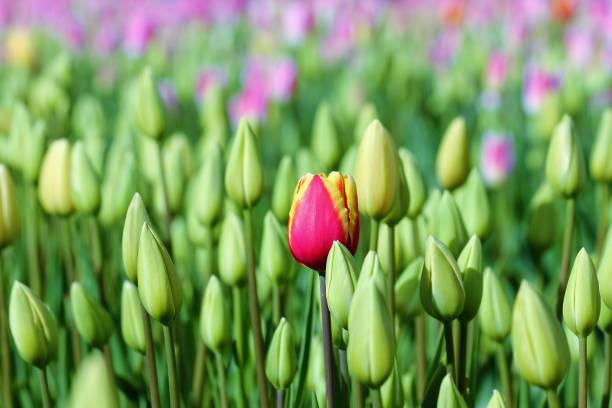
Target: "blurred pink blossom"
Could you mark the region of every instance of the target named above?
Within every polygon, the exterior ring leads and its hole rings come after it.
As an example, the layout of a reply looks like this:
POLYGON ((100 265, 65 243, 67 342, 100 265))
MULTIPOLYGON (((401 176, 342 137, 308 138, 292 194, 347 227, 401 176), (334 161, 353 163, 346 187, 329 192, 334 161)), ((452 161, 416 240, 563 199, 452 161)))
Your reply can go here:
POLYGON ((496 89, 502 88, 506 80, 508 72, 508 60, 505 54, 498 51, 495 51, 490 54, 487 65, 486 70, 486 82, 487 86, 491 88, 496 89))
POLYGON ((128 16, 124 30, 124 41, 123 45, 126 52, 132 55, 139 55, 144 52, 155 34, 157 27, 156 23, 152 17, 144 11, 135 11, 132 15, 128 16))
POLYGON ((493 186, 497 186, 501 184, 508 178, 514 167, 515 161, 514 148, 512 138, 501 133, 495 132, 486 132, 484 135, 481 149, 480 164, 480 171, 486 184, 493 186))
POLYGON ((230 101, 229 108, 230 119, 235 127, 237 125, 241 118, 247 118, 256 122, 262 121, 266 117, 267 111, 267 101, 263 88, 256 86, 252 86, 248 87, 245 87, 230 101))
POLYGON ((313 28, 314 24, 314 16, 312 8, 309 2, 303 1, 295 0, 287 3, 284 7, 282 15, 283 19, 283 29, 284 41, 291 45, 298 45, 303 42, 303 41, 313 28))
POLYGON ((201 70, 198 74, 196 81, 196 89, 195 91, 196 101, 200 102, 206 98, 208 91, 212 88, 216 86, 224 86, 227 81, 227 75, 221 68, 217 67, 208 67, 201 70))
MULTIPOLYGON (((577 68, 586 68, 591 62, 594 47, 592 35, 584 28, 575 28, 567 31, 564 39, 566 52, 570 62, 577 68)), ((612 19, 609 23, 612 24, 612 19)))
POLYGON ((293 94, 297 83, 297 69, 295 64, 290 58, 282 58, 270 64, 266 77, 266 86, 268 95, 273 101, 285 102, 289 100, 293 94))
POLYGON ((558 89, 560 85, 560 79, 555 75, 546 71, 537 68, 535 69, 528 69, 524 79, 523 88, 523 109, 530 115, 537 113, 541 108, 544 101, 547 96, 558 89))

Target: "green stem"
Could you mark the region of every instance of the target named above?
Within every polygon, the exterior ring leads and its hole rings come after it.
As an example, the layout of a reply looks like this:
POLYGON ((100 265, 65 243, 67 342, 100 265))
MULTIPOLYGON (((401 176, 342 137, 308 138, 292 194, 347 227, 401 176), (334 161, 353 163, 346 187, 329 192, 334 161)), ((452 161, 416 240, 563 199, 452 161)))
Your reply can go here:
POLYGON ((549 389, 548 391, 547 389, 547 394, 548 404, 549 408, 561 408, 561 404, 556 390, 554 389, 549 389))
POLYGON ((150 318, 142 306, 141 307, 142 316, 145 333, 146 354, 149 379, 149 383, 151 403, 151 408, 159 408, 161 407, 158 382, 154 346, 150 318))
POLYGON ((103 306, 107 306, 105 283, 105 274, 102 273, 103 260, 102 249, 100 238, 100 233, 97 220, 94 215, 89 218, 89 226, 91 237, 91 258, 93 270, 98 282, 98 287, 100 294, 100 299, 103 306))
POLYGON ((456 384, 457 379, 455 372, 455 361, 453 339, 452 322, 448 322, 443 322, 444 328, 445 343, 446 347, 447 359, 447 373, 450 374, 456 384))
POLYGON ((562 321, 562 307, 569 274, 569 261, 571 253, 573 234, 574 234, 576 211, 576 200, 573 198, 569 198, 567 202, 566 227, 563 246, 563 255, 560 270, 560 279, 557 297, 557 302, 556 313, 558 320, 562 321))
POLYGON ((282 315, 281 308, 281 300, 280 289, 278 285, 274 284, 272 289, 273 291, 273 320, 274 326, 277 326, 280 321, 281 313, 282 315))
POLYGON ((364 401, 363 392, 361 384, 357 380, 353 378, 352 382, 353 388, 353 393, 355 402, 355 406, 358 408, 362 408, 365 406, 364 401))
POLYGON ((255 270, 253 239, 253 229, 251 209, 244 209, 244 217, 246 234, 247 262, 249 300, 251 323, 253 335, 256 364, 257 382, 259 391, 260 405, 263 408, 268 408, 268 399, 265 372, 264 369, 264 359, 263 342, 261 330, 261 324, 260 311, 257 296, 257 286, 255 270))
POLYGON ((376 251, 377 249, 378 240, 379 224, 373 217, 371 220, 370 240, 370 244, 369 247, 370 251, 376 251))
MULTIPOLYGON (((64 238, 64 257, 66 277, 66 286, 69 290, 71 284, 76 281, 77 277, 76 276, 74 262, 74 255, 72 251, 73 237, 69 218, 60 219, 60 224, 62 225, 64 238)), ((79 334, 76 330, 75 325, 71 325, 70 331, 71 333, 71 339, 74 363, 76 368, 80 365, 81 357, 81 346, 79 334)), ((65 295, 65 301, 67 301, 67 295, 65 295)))
POLYGON ((158 156, 158 160, 160 175, 160 180, 162 191, 164 216, 165 232, 165 242, 168 250, 170 254, 172 253, 171 242, 171 228, 172 216, 169 204, 169 199, 163 159, 161 141, 156 141, 158 156))
POLYGON ((599 216, 599 225, 597 239, 597 250, 598 258, 601 259, 603 247, 608 226, 608 212, 610 196, 610 184, 604 183, 601 188, 602 190, 601 204, 599 216))
POLYGON ((195 407, 200 407, 202 399, 202 390, 204 382, 204 376, 206 357, 206 349, 205 344, 200 339, 198 343, 195 362, 194 367, 194 373, 191 392, 192 396, 192 405, 195 407))
POLYGON ((175 348, 173 332, 171 327, 164 325, 163 329, 165 344, 165 349, 167 362, 170 404, 170 408, 180 408, 179 395, 178 381, 176 369, 176 365, 175 348))
POLYGON ((605 360, 605 369, 604 386, 602 402, 602 408, 608 408, 610 399, 610 394, 612 379, 612 341, 610 333, 605 333, 605 353, 606 351, 605 360))
MULTIPOLYGON (((388 237, 387 235, 388 245, 388 253, 389 261, 388 259, 387 284, 387 292, 389 303, 389 307, 391 322, 395 322, 395 291, 394 287, 395 283, 395 253, 394 248, 395 244, 394 233, 394 227, 389 225, 387 229, 388 237)), ((395 327, 395 324, 392 325, 395 327)))
POLYGON ((215 355, 217 370, 220 399, 222 408, 228 408, 228 402, 226 388, 227 390, 226 383, 226 377, 225 370, 221 355, 219 352, 215 352, 215 355))
POLYGON ((427 351, 426 330, 426 318, 423 312, 415 318, 415 328, 417 364, 417 401, 422 401, 424 394, 426 378, 426 355, 427 351))
POLYGON ((8 334, 8 329, 6 320, 7 312, 6 298, 4 284, 4 274, 1 267, 2 265, 2 257, 0 257, 0 322, 2 354, 2 382, 4 406, 10 408, 13 406, 11 381, 12 377, 11 373, 10 352, 8 334))
POLYGON ((587 348, 587 337, 582 335, 579 339, 579 408, 587 408, 588 390, 588 371, 587 348))
POLYGON ((276 395, 276 407, 279 408, 284 408, 285 403, 284 402, 284 390, 277 390, 276 395))
POLYGON ((38 203, 35 186, 27 182, 26 189, 29 204, 27 207, 28 214, 23 220, 25 228, 29 271, 29 281, 30 287, 34 293, 43 299, 42 292, 40 263, 38 249, 38 228, 37 224, 38 218, 37 203, 38 203))
POLYGON ((373 407, 378 408, 382 408, 382 401, 381 396, 380 389, 372 389, 371 392, 373 407))
POLYGON ((466 393, 467 379, 466 371, 467 349, 468 322, 460 321, 459 326, 459 352, 457 356, 457 378, 458 388, 461 394, 465 397, 467 397, 466 393))
POLYGON ((51 400, 48 385, 46 370, 46 368, 38 368, 39 378, 41 387, 41 391, 43 402, 43 408, 51 408, 51 400))
POLYGON ((323 339, 325 374, 327 405, 328 408, 334 408, 334 392, 333 353, 331 331, 331 327, 330 314, 327 302, 325 279, 325 275, 319 274, 321 305, 321 319, 323 339))
POLYGON ((500 343, 496 352, 498 369, 503 389, 504 397, 506 404, 508 408, 513 408, 512 387, 510 372, 504 349, 504 344, 500 343))

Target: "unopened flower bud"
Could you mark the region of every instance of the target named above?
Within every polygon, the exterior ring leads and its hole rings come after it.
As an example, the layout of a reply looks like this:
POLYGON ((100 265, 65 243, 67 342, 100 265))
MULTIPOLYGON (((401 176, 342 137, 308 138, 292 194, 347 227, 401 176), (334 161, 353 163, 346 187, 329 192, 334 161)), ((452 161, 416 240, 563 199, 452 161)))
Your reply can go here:
POLYGON ((360 142, 367 128, 373 121, 377 119, 378 113, 376 107, 370 103, 366 103, 361 109, 358 114, 354 129, 354 139, 356 142, 360 142))
POLYGON ((221 352, 223 348, 231 342, 232 336, 230 325, 230 315, 225 295, 221 284, 217 277, 212 275, 207 284, 202 303, 200 317, 200 334, 206 346, 217 352, 221 352))
POLYGON ((600 257, 598 268, 598 280, 600 283, 600 288, 601 298, 609 308, 612 308, 612 285, 607 283, 612 282, 612 225, 608 228, 602 253, 600 257))
POLYGON ((400 377, 398 371, 397 363, 396 362, 392 373, 382 386, 380 390, 382 403, 382 408, 387 408, 404 407, 404 394, 400 377))
POLYGON ((260 270, 267 274, 271 281, 276 284, 286 281, 289 272, 290 266, 289 250, 287 244, 287 235, 271 211, 268 211, 264 217, 263 232, 261 244, 260 270))
POLYGON ((20 222, 20 213, 18 201, 12 177, 8 169, 4 164, 0 163, 0 249, 1 249, 13 243, 19 235, 21 223, 20 222))
POLYGON ((78 282, 73 282, 70 291, 70 297, 72 309, 72 313, 78 331, 88 344, 95 347, 100 347, 106 344, 113 330, 113 323, 109 314, 78 282))
POLYGON ((341 149, 339 138, 335 126, 331 110, 328 104, 324 102, 319 105, 315 115, 311 143, 311 148, 321 164, 326 168, 330 169, 334 167, 340 159, 341 149))
POLYGON ((279 165, 274 184, 271 207, 274 213, 279 221, 284 224, 287 222, 292 201, 294 188, 298 178, 296 172, 296 168, 293 159, 289 156, 284 156, 279 165))
POLYGON ((221 149, 217 142, 211 145, 203 159, 203 163, 199 172, 196 176, 195 189, 194 194, 197 198, 194 197, 194 214, 200 222, 208 226, 215 224, 218 220, 221 214, 223 208, 224 198, 223 161, 221 149))
POLYGON ((470 167, 469 162, 469 142, 464 118, 458 116, 450 123, 443 136, 437 153, 436 164, 436 175, 441 186, 445 189, 451 190, 461 185, 467 179, 470 167))
POLYGON ((574 131, 572 120, 566 114, 561 121, 556 127, 550 142, 546 162, 546 177, 548 182, 556 192, 566 198, 575 197, 580 193, 585 181, 585 174, 584 161, 581 149, 574 131))
POLYGON ((486 189, 478 171, 475 167, 471 172, 465 184, 456 190, 455 194, 455 198, 461 213, 468 234, 472 235, 476 234, 481 239, 485 238, 490 234, 492 223, 489 202, 486 189))
POLYGON ((102 353, 98 350, 94 350, 84 359, 79 367, 70 391, 68 408, 76 408, 86 406, 95 406, 111 408, 120 408, 117 386, 114 381, 114 376, 106 362, 102 353))
POLYGON ((512 313, 509 302, 503 287, 498 277, 491 268, 487 267, 484 271, 482 300, 479 312, 479 317, 480 327, 485 335, 498 342, 503 342, 510 333, 512 320, 512 313))
POLYGON ((432 235, 439 239, 449 248, 453 255, 458 256, 461 251, 468 240, 468 236, 462 216, 455 200, 450 192, 445 191, 442 195, 434 216, 431 220, 431 229, 432 235))
POLYGON ((383 220, 384 223, 390 226, 394 226, 406 216, 410 201, 410 195, 406 179, 401 166, 399 166, 398 183, 398 187, 391 210, 383 220))
POLYGON ((461 394, 454 383, 450 373, 444 377, 444 378, 440 386, 437 404, 437 408, 467 408, 467 405, 461 394))
POLYGON ((577 255, 572 268, 565 293, 563 304, 563 315, 564 321, 567 326, 576 336, 583 337, 588 336, 595 327, 598 320, 601 306, 600 302, 599 285, 595 268, 589 255, 583 247, 577 255))
POLYGON ((422 310, 422 306, 420 298, 420 282, 421 276, 424 266, 424 258, 419 256, 411 262, 399 276, 395 283, 395 290, 396 310, 399 315, 407 319, 414 319, 422 310))
POLYGON ((602 183, 612 183, 612 160, 609 159, 612 157, 612 108, 607 108, 603 113, 594 144, 591 151, 590 164, 590 173, 593 180, 602 183))
POLYGON ((339 324, 342 328, 348 328, 348 319, 351 302, 356 284, 355 270, 353 257, 348 249, 338 241, 334 241, 328 256, 327 261, 325 274, 326 284, 326 291, 328 298, 328 305, 331 315, 339 324))
POLYGON ((121 299, 121 331, 123 339, 129 347, 141 353, 145 353, 145 339, 144 324, 142 318, 141 304, 138 293, 137 287, 129 281, 124 281, 122 288, 121 299))
POLYGON ((487 408, 506 408, 506 405, 501 395, 497 390, 493 390, 493 393, 490 399, 487 404, 487 408))
POLYGON ((612 334, 612 309, 607 306, 605 302, 601 301, 601 308, 599 317, 597 325, 601 331, 608 334, 612 334))
POLYGON ((290 325, 285 318, 282 317, 274 333, 266 356, 265 367, 265 372, 268 379, 277 390, 282 390, 287 389, 294 379, 297 369, 295 350, 295 345, 292 330, 290 325))
POLYGON ((554 205, 554 194, 551 188, 547 183, 543 183, 537 191, 529 206, 527 215, 528 219, 527 224, 528 225, 527 238, 529 245, 536 251, 541 252, 549 248, 554 242, 556 235, 556 217, 554 205))
POLYGON ((74 144, 71 150, 70 182, 71 198, 75 209, 79 212, 87 214, 93 214, 98 210, 100 203, 100 181, 98 176, 84 149, 83 142, 79 141, 74 144))
POLYGON ((219 276, 224 283, 229 286, 242 286, 246 281, 246 264, 247 258, 245 243, 245 233, 243 223, 239 216, 230 211, 226 215, 221 227, 218 248, 218 264, 219 276))
POLYGON ((145 205, 139 193, 135 193, 129 206, 126 214, 122 238, 122 253, 123 261, 127 276, 134 284, 137 280, 138 251, 141 233, 143 224, 149 220, 145 205))
POLYGON ((410 198, 407 215, 411 218, 415 218, 421 211, 425 203, 427 193, 425 183, 422 174, 417 165, 415 157, 406 148, 400 148, 399 155, 405 177, 410 195, 410 198))
POLYGON ((156 139, 160 138, 164 130, 165 123, 163 105, 158 90, 156 80, 152 71, 151 67, 146 67, 140 75, 137 86, 135 106, 135 119, 137 129, 145 136, 156 139))
POLYGON ((71 171, 70 145, 66 139, 60 139, 53 142, 49 147, 45 155, 41 166, 38 191, 40 203, 45 211, 51 214, 64 216, 69 214, 73 211, 74 207, 71 196, 71 183, 70 179, 71 171))
POLYGON ((465 302, 463 310, 458 319, 465 322, 472 320, 478 312, 481 302, 483 290, 483 275, 482 246, 479 238, 474 234, 461 253, 457 261, 462 276, 465 293, 465 302))
POLYGON ((229 197, 237 204, 244 208, 249 208, 254 206, 260 198, 263 192, 263 168, 260 155, 258 149, 257 139, 252 129, 251 125, 246 119, 242 119, 239 125, 232 144, 225 172, 225 188, 229 197))

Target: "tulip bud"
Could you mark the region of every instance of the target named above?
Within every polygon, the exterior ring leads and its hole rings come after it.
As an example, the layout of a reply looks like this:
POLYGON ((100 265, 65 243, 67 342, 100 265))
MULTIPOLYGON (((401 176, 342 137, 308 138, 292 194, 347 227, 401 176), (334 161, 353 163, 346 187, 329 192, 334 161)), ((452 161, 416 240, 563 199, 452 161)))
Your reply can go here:
POLYGON ((465 293, 465 302, 463 310, 458 319, 465 322, 472 320, 478 312, 481 302, 483 290, 483 273, 482 248, 480 239, 474 234, 461 253, 457 261, 462 276, 465 293))
POLYGON ((198 196, 194 204, 194 214, 200 222, 208 226, 214 225, 220 217, 224 201, 223 168, 223 160, 220 146, 215 142, 210 148, 204 158, 202 166, 197 176, 196 181, 194 195, 198 196))
POLYGON ((512 320, 513 355, 517 370, 522 377, 531 384, 547 389, 552 389, 558 386, 564 377, 569 367, 570 359, 568 344, 562 328, 549 307, 539 293, 534 290, 527 282, 523 281, 518 292, 513 309, 512 320))
POLYGON ((417 257, 423 254, 426 240, 427 229, 424 223, 423 217, 412 219, 406 217, 394 228, 395 238, 395 264, 396 270, 402 270, 417 257))
POLYGON ((600 123, 595 141, 591 151, 590 164, 590 173, 593 180, 602 183, 612 183, 612 160, 609 159, 612 157, 612 108, 607 108, 604 112, 600 123))
POLYGON ((554 195, 552 189, 547 183, 543 183, 537 191, 529 205, 528 212, 528 224, 527 239, 531 247, 537 251, 542 252, 549 248, 554 242, 556 235, 556 220, 554 204, 554 195))
POLYGON ((11 291, 9 306, 9 326, 16 348, 20 355, 26 362, 42 368, 57 357, 58 347, 58 328, 56 320, 49 307, 45 304, 26 286, 16 280, 11 291))
POLYGON ((143 224, 149 220, 145 205, 139 193, 135 193, 129 206, 126 214, 122 238, 122 249, 123 261, 126 273, 129 278, 134 284, 137 280, 138 251, 141 233, 143 224))
POLYGON ((94 350, 85 358, 79 367, 71 388, 68 407, 75 408, 87 406, 95 406, 111 408, 120 408, 118 393, 116 386, 114 382, 114 377, 109 368, 102 353, 98 350, 94 350))
POLYGON ((362 284, 358 286, 350 306, 348 326, 349 336, 347 351, 347 361, 350 372, 360 383, 371 388, 377 388, 382 385, 392 372, 394 361, 394 330, 387 305, 378 287, 373 279, 365 279, 362 284))
POLYGON ((267 275, 273 283, 278 284, 286 280, 289 270, 290 265, 286 234, 276 219, 272 212, 268 211, 264 217, 263 232, 261 244, 260 270, 267 274, 267 275))
POLYGON ((371 217, 379 220, 383 218, 391 211, 399 185, 399 168, 396 148, 390 135, 378 120, 374 120, 367 128, 358 149, 355 167, 355 177, 360 207, 362 211, 371 217))
POLYGON ((548 182, 557 193, 567 198, 576 197, 583 187, 585 180, 585 172, 582 154, 573 126, 572 120, 569 116, 565 115, 555 129, 550 142, 546 162, 546 177, 548 182))
POLYGON ((291 326, 283 316, 280 321, 274 333, 266 356, 265 369, 266 376, 275 389, 280 390, 287 389, 294 379, 297 370, 294 339, 291 326))
POLYGON ((486 238, 490 232, 492 223, 489 202, 486 189, 478 171, 475 167, 471 172, 465 184, 456 190, 454 195, 462 216, 468 234, 472 235, 476 235, 481 239, 486 238))
POLYGON ((224 283, 229 286, 242 286, 246 281, 247 257, 245 243, 245 233, 243 223, 239 216, 230 211, 226 215, 221 227, 218 248, 218 264, 219 276, 224 283))
POLYGON ((142 226, 139 243, 137 271, 138 286, 140 298, 145 309, 152 317, 165 325, 169 325, 179 313, 182 302, 182 294, 180 282, 174 265, 166 249, 149 224, 146 220, 142 226))
POLYGON ((53 142, 49 147, 44 157, 41 167, 38 192, 40 202, 44 210, 51 214, 64 216, 70 214, 73 210, 74 206, 71 198, 71 183, 70 178, 71 170, 70 147, 69 142, 65 139, 60 139, 53 142))
POLYGON ((392 373, 382 386, 380 390, 382 403, 382 408, 389 408, 404 407, 404 394, 400 377, 398 371, 397 363, 396 362, 392 373))
POLYGON ((122 336, 126 344, 131 348, 141 353, 145 353, 145 339, 144 326, 142 318, 141 305, 137 287, 129 281, 124 281, 122 288, 121 299, 121 330, 122 336))
POLYGON ((434 237, 430 237, 428 243, 425 256, 423 273, 421 274, 420 287, 420 293, 421 301, 426 312, 433 317, 441 321, 450 321, 458 317, 463 311, 465 300, 465 292, 459 268, 455 259, 449 249, 440 241, 434 237))
POLYGON ((348 341, 348 331, 344 329, 338 321, 331 315, 330 323, 332 342, 334 346, 341 350, 346 350, 347 345, 348 341))
POLYGON ((427 224, 427 228, 430 233, 434 233, 433 229, 435 226, 433 221, 437 214, 436 215, 441 199, 443 193, 439 190, 434 188, 430 192, 425 203, 422 213, 427 224))
POLYGON ((601 306, 600 302, 599 285, 595 268, 590 257, 583 247, 577 255, 572 268, 568 282, 563 302, 563 315, 564 321, 567 326, 576 336, 583 337, 588 336, 595 327, 598 320, 601 306))
POLYGON ((187 209, 187 235, 190 241, 195 245, 199 247, 203 247, 207 245, 208 240, 212 238, 211 234, 212 234, 211 228, 201 223, 195 215, 193 209, 187 209))
POLYGON ((491 398, 487 404, 487 408, 506 408, 506 405, 501 395, 497 390, 493 390, 493 393, 491 398))
POLYGON ((599 317, 597 325, 601 331, 608 334, 612 334, 612 310, 604 303, 606 302, 601 301, 601 308, 599 317))
POLYGON ((330 107, 327 103, 323 102, 319 106, 315 115, 311 143, 311 148, 321 164, 326 168, 333 168, 337 163, 340 158, 341 151, 340 142, 335 127, 330 107))
POLYGON ((470 169, 469 160, 469 143, 464 117, 457 117, 450 123, 443 136, 438 149, 436 161, 436 173, 439 183, 444 189, 451 190, 463 184, 467 177, 470 169))
MULTIPOLYGON (((166 197, 168 201, 168 207, 173 214, 177 213, 181 208, 183 203, 183 198, 185 190, 186 180, 191 170, 191 148, 185 136, 181 134, 174 134, 164 143, 162 151, 162 160, 164 168, 164 172, 166 192, 166 197)), ((155 184, 160 198, 159 203, 160 212, 163 212, 163 191, 161 183, 161 174, 159 174, 155 184)))
POLYGON ((126 213, 128 207, 133 196, 137 191, 141 191, 138 181, 138 172, 133 153, 128 151, 123 151, 117 156, 118 162, 116 168, 107 163, 106 167, 107 171, 102 186, 102 200, 100 212, 100 220, 105 225, 111 225, 122 219, 126 213))
POLYGON ((68 93, 54 81, 45 77, 40 77, 32 83, 28 96, 28 104, 35 115, 42 118, 51 120, 57 123, 63 123, 69 111, 70 105, 70 101, 68 93))
MULTIPOLYGON (((563 325, 564 332, 566 336, 567 341, 570 353, 571 360, 576 363, 579 363, 580 355, 580 341, 579 337, 572 332, 566 325, 563 325)), ((597 349, 597 336, 592 336, 592 335, 585 338, 587 345, 587 360, 590 360, 594 353, 594 350, 597 349)))
POLYGON ((21 170, 26 180, 31 183, 35 183, 38 179, 42 160, 45 152, 46 136, 46 126, 44 120, 38 120, 30 128, 28 137, 21 146, 22 150, 21 170))
POLYGON ((361 287, 365 287, 367 283, 373 281, 380 292, 382 294, 386 293, 387 289, 386 278, 379 260, 378 254, 374 251, 369 251, 364 259, 360 272, 358 276, 353 298, 356 296, 361 287))
POLYGON ((344 175, 337 172, 331 172, 328 177, 323 174, 315 175, 307 173, 299 181, 295 191, 288 225, 288 238, 290 251, 297 261, 317 271, 324 271, 328 254, 334 241, 338 241, 347 247, 351 253, 355 252, 359 238, 359 217, 355 184, 350 176, 344 175))
POLYGON ((20 230, 20 213, 18 201, 12 178, 10 172, 4 164, 0 163, 0 249, 12 244, 18 237, 20 230))
POLYGON ((82 213, 89 214, 95 213, 98 209, 100 204, 100 181, 86 153, 82 142, 78 140, 72 148, 71 154, 70 177, 71 198, 74 206, 77 211, 82 213))
POLYGON ((276 175, 272 197, 272 201, 271 205, 274 213, 279 221, 284 224, 287 222, 291 205, 293 189, 297 180, 296 168, 292 158, 289 156, 284 156, 279 165, 276 175))
POLYGON ((408 216, 411 218, 415 218, 421 211, 425 202, 427 194, 424 180, 422 174, 418 168, 415 157, 405 148, 400 148, 399 155, 406 180, 408 189, 410 193, 410 197, 408 209, 408 216))
POLYGON ((509 334, 511 329, 511 318, 512 320, 510 305, 508 301, 503 287, 498 277, 491 268, 487 267, 484 272, 482 299, 481 306, 479 310, 479 317, 480 327, 485 335, 498 342, 503 342, 509 334))
POLYGON ((170 239, 173 258, 178 265, 188 265, 191 260, 191 253, 192 249, 190 243, 187 232, 187 227, 185 217, 181 216, 176 216, 171 220, 170 229, 170 239))
POLYGON ((378 113, 376 107, 370 103, 366 103, 361 109, 358 114, 354 129, 354 139, 356 142, 360 142, 367 128, 371 123, 377 119, 378 113))
POLYGON ((48 64, 45 68, 43 74, 46 77, 52 80, 65 89, 69 86, 72 78, 71 67, 72 64, 70 54, 66 52, 61 52, 56 55, 48 64))
POLYGON ((244 208, 249 208, 254 206, 260 198, 263 192, 263 171, 261 159, 258 149, 256 137, 252 129, 251 125, 246 119, 242 119, 240 123, 232 144, 225 172, 225 188, 229 197, 237 204, 244 208))
POLYGON ((148 137, 155 139, 160 138, 164 130, 165 123, 163 105, 158 90, 157 84, 152 71, 151 67, 145 67, 138 80, 137 91, 135 105, 135 124, 140 133, 148 137))
POLYGON ((432 234, 446 245, 456 257, 468 241, 468 237, 464 222, 456 202, 451 193, 445 191, 442 195, 434 216, 431 220, 431 230, 432 234))
POLYGON ((410 199, 410 195, 406 179, 402 169, 400 167, 398 176, 399 180, 398 188, 394 200, 391 210, 383 220, 384 223, 390 226, 394 226, 406 216, 408 210, 410 199))
POLYGON ((461 394, 455 385, 452 378, 449 372, 444 378, 440 386, 437 404, 437 408, 467 408, 467 405, 461 394))
POLYGON ((113 329, 113 323, 109 314, 94 298, 92 298, 78 282, 73 282, 71 286, 70 292, 72 311, 77 330, 89 345, 96 347, 102 347, 109 339, 113 329))
POLYGON ((103 108, 100 101, 94 95, 86 94, 77 99, 73 110, 72 119, 72 126, 75 132, 82 138, 88 138, 90 134, 93 134, 103 136, 105 129, 105 116, 103 108))
POLYGON ((424 259, 421 257, 416 257, 404 270, 396 280, 394 290, 395 290, 396 310, 399 315, 407 319, 413 319, 421 312, 422 308, 419 291, 421 275, 424 267, 424 259))
POLYGON ((607 232, 603 249, 599 262, 598 271, 598 280, 600 283, 600 288, 601 298, 608 307, 612 307, 612 285, 607 283, 612 282, 612 226, 610 226, 607 232))
POLYGON ((331 315, 339 324, 343 328, 348 328, 348 319, 351 302, 356 284, 355 270, 353 258, 348 249, 337 241, 334 242, 327 258, 325 273, 326 283, 326 291, 328 298, 328 305, 331 315))
POLYGON ((200 335, 206 346, 217 352, 221 352, 223 348, 231 342, 232 338, 230 323, 231 318, 221 284, 217 277, 213 275, 208 281, 202 302, 200 317, 200 335))
POLYGON ((33 68, 36 62, 38 51, 31 31, 24 27, 15 27, 9 30, 5 38, 6 58, 9 63, 14 66, 29 70, 33 68))

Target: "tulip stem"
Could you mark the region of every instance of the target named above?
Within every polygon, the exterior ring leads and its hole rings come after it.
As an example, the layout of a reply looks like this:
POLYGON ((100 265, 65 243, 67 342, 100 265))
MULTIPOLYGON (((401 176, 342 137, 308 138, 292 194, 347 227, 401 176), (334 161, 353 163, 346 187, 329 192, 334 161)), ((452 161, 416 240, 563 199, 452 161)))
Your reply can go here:
POLYGON ((91 257, 93 270, 98 282, 101 304, 107 307, 107 303, 105 291, 105 274, 102 273, 103 258, 99 227, 95 216, 91 216, 89 220, 91 239, 91 257))
POLYGON ((281 314, 282 314, 281 307, 281 299, 280 288, 278 284, 274 284, 272 289, 273 293, 273 320, 274 326, 277 326, 280 320, 281 314))
POLYGON ((602 408, 608 408, 610 399, 610 392, 612 380, 612 341, 611 337, 609 333, 605 333, 605 351, 606 353, 605 358, 606 362, 605 368, 604 387, 602 403, 602 408))
POLYGON ((453 338, 452 321, 443 322, 447 359, 447 373, 450 374, 456 384, 457 379, 455 378, 456 374, 454 369, 455 365, 454 346, 453 342, 453 338))
MULTIPOLYGON (((63 229, 64 243, 64 257, 66 277, 66 285, 68 289, 73 281, 74 283, 77 279, 75 272, 74 258, 72 250, 73 236, 69 218, 66 218, 59 221, 63 229)), ((74 325, 71 325, 70 331, 71 333, 71 340, 74 363, 75 367, 79 366, 81 358, 81 344, 79 335, 74 325)), ((67 295, 65 295, 65 301, 67 301, 67 295)))
POLYGON ((226 388, 226 379, 225 370, 222 358, 221 353, 215 351, 215 355, 217 370, 218 380, 220 399, 222 408, 227 408, 228 404, 226 388))
POLYGON ((38 370, 41 388, 41 392, 43 401, 43 407, 46 408, 51 408, 51 400, 49 391, 46 371, 46 367, 44 368, 39 368, 38 370))
POLYGON ((369 247, 370 251, 376 251, 377 249, 378 240, 379 224, 373 217, 371 220, 370 242, 370 243, 369 247))
POLYGON ((11 381, 12 377, 11 373, 10 354, 7 323, 6 318, 8 309, 6 304, 4 282, 5 275, 2 270, 2 258, 0 255, 0 322, 2 353, 2 376, 3 398, 4 406, 10 408, 13 406, 11 386, 11 381))
POLYGON ((277 390, 276 395, 276 407, 279 408, 284 408, 285 403, 284 402, 284 390, 277 390))
POLYGON ((29 283, 32 290, 35 294, 43 299, 41 280, 40 261, 38 251, 38 228, 37 224, 38 218, 37 205, 38 201, 35 186, 31 183, 26 183, 27 200, 29 204, 27 209, 29 214, 23 220, 26 232, 27 252, 28 256, 29 276, 29 283))
POLYGON ((561 408, 561 405, 556 389, 549 389, 547 391, 548 407, 551 408, 561 408))
POLYGON ((163 330, 165 342, 165 349, 167 362, 170 404, 170 408, 180 408, 177 376, 174 338, 171 326, 163 325, 163 330))
POLYGON ((195 362, 194 366, 194 370, 192 386, 192 407, 200 407, 202 398, 202 390, 204 381, 204 377, 206 357, 206 349, 205 344, 200 339, 198 343, 195 362))
POLYGON ((327 407, 329 408, 334 408, 333 370, 333 356, 331 332, 330 314, 327 302, 325 279, 325 274, 319 274, 320 291, 321 299, 321 314, 322 324, 323 340, 325 364, 325 375, 326 385, 327 407))
POLYGON ((497 362, 505 399, 506 405, 509 408, 513 408, 512 387, 511 378, 508 363, 506 358, 504 346, 503 342, 498 344, 497 354, 497 362))
POLYGON ((580 336, 579 339, 579 408, 587 408, 588 390, 588 371, 587 348, 587 336, 580 336))
POLYGON ((466 365, 468 344, 467 338, 468 330, 468 322, 460 321, 459 324, 459 335, 458 344, 459 342, 457 361, 457 380, 458 388, 461 394, 466 398, 467 398, 466 388, 467 384, 467 378, 466 371, 467 363, 466 365))
POLYGON ((374 408, 382 408, 383 405, 382 402, 380 389, 373 389, 371 393, 372 397, 372 401, 373 405, 374 408))
POLYGON ((171 242, 171 225, 172 217, 169 204, 169 200, 165 170, 163 162, 163 159, 161 142, 158 139, 156 142, 158 154, 158 159, 160 175, 160 181, 162 190, 163 204, 164 215, 165 233, 166 238, 165 243, 170 254, 172 253, 171 242))
POLYGON ((420 313, 415 319, 415 328, 417 363, 417 398, 420 403, 422 401, 424 394, 426 378, 426 349, 427 345, 426 338, 426 320, 424 313, 420 313))
POLYGON ((567 213, 566 226, 563 247, 562 263, 560 269, 560 279, 557 298, 556 313, 558 320, 562 321, 562 306, 568 279, 569 269, 569 262, 573 236, 574 232, 576 211, 576 201, 574 197, 567 200, 567 213))
POLYGON ((268 399, 265 372, 264 371, 264 361, 263 342, 261 330, 261 324, 260 311, 257 296, 257 284, 255 270, 253 238, 253 227, 251 209, 247 208, 244 212, 245 230, 247 254, 247 264, 250 313, 254 342, 256 362, 257 380, 259 392, 260 404, 261 408, 268 408, 268 399))
POLYGON ((394 247, 395 243, 394 234, 394 230, 393 226, 389 225, 387 229, 388 238, 388 255, 389 259, 388 261, 387 282, 387 286, 389 305, 389 310, 392 324, 395 329, 395 260, 395 254, 394 247))
POLYGON ((143 307, 141 305, 141 309, 145 335, 147 365, 149 376, 149 384, 151 403, 151 408, 160 408, 161 406, 159 394, 159 390, 155 357, 155 353, 150 319, 143 307))
POLYGON ((605 239, 606 233, 608 226, 608 212, 610 196, 610 183, 604 183, 601 188, 602 192, 600 213, 599 216, 599 225, 597 239, 597 250, 598 258, 601 259, 602 252, 605 239))

